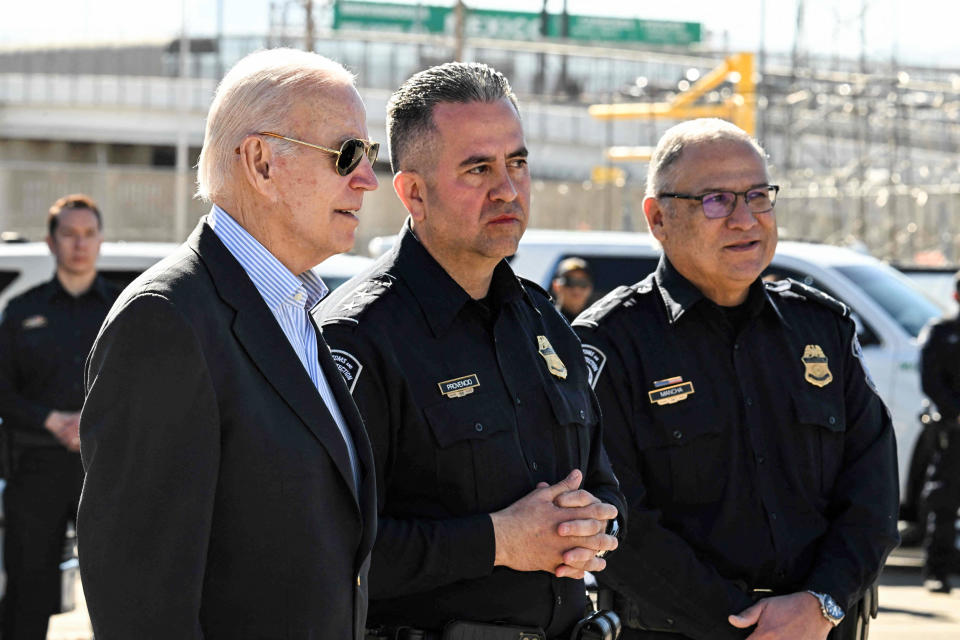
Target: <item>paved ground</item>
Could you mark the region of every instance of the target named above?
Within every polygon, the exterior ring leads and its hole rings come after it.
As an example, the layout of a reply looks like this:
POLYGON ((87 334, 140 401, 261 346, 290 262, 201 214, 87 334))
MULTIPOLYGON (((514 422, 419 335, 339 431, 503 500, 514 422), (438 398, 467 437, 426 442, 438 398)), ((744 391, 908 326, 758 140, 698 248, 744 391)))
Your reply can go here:
MULTIPOLYGON (((895 551, 882 574, 880 592, 880 615, 870 626, 870 640, 958 640, 960 636, 960 588, 955 589, 949 596, 931 594, 922 588, 920 577, 921 553, 918 549, 903 549, 895 551)), ((52 617, 48 640, 90 640, 92 636, 79 582, 77 586, 78 606, 76 611, 52 617)), ((960 585, 960 576, 955 576, 955 585, 960 585)))

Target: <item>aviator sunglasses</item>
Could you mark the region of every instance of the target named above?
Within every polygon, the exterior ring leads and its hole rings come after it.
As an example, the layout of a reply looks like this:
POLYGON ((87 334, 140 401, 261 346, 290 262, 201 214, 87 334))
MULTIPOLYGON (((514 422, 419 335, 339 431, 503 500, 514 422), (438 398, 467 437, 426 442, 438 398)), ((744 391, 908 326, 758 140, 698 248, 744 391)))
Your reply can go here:
MULTIPOLYGON (((336 171, 341 176, 346 176, 356 169, 362 159, 366 154, 372 166, 376 161, 380 147, 379 143, 355 138, 348 139, 343 142, 339 150, 310 143, 271 132, 257 132, 257 135, 262 135, 277 138, 335 155, 336 159, 336 171)), ((239 153, 239 148, 235 151, 239 153)))

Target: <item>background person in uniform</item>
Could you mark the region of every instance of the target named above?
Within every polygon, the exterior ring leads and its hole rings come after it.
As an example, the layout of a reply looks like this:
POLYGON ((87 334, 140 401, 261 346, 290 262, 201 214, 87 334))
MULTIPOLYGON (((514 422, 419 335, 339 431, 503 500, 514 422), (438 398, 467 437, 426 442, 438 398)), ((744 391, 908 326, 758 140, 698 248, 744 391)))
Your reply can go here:
POLYGON ((656 271, 636 285, 616 289, 581 315, 573 325, 582 339, 604 418, 604 439, 629 504, 630 532, 600 580, 618 592, 619 610, 628 623, 627 638, 680 637, 711 639, 743 637, 754 624, 753 638, 823 639, 842 617, 834 638, 857 628, 857 603, 871 586, 898 540, 896 450, 890 417, 863 368, 854 325, 842 304, 801 283, 764 283, 759 279, 776 250, 775 195, 762 149, 742 130, 722 120, 700 119, 674 126, 659 141, 650 164, 644 210, 650 229, 664 249, 656 271), (662 631, 663 637, 638 627, 662 631))
POLYGON ((238 62, 221 82, 210 108, 199 166, 200 194, 215 204, 182 247, 128 286, 113 308, 90 354, 86 376, 88 392, 80 427, 86 479, 79 512, 78 533, 83 585, 96 639, 361 638, 364 630, 369 554, 376 527, 373 463, 359 414, 308 312, 327 290, 310 268, 330 256, 351 249, 364 193, 378 186, 371 164, 377 150, 367 142, 365 109, 349 73, 337 63, 312 53, 279 49, 254 53, 238 62))
POLYGON ((587 262, 581 258, 571 257, 561 261, 558 266, 551 287, 557 308, 570 323, 587 307, 593 292, 593 281, 587 262))
POLYGON ((83 398, 83 363, 99 328, 120 290, 96 274, 96 264, 102 239, 101 214, 94 201, 84 194, 74 194, 58 199, 49 210, 47 243, 57 263, 54 278, 9 301, 0 324, 0 415, 12 441, 14 466, 4 492, 4 562, 8 580, 3 610, 2 637, 6 640, 45 639, 50 615, 59 611, 61 591, 59 564, 62 560, 67 522, 75 519, 83 478, 79 449, 78 425, 83 398))
MULTIPOLYGON (((960 315, 933 321, 921 335, 921 380, 923 391, 933 401, 940 416, 935 440, 936 444, 923 492, 923 501, 927 518, 924 542, 926 557, 924 570, 925 586, 933 592, 949 593, 951 589, 950 574, 960 571, 960 551, 957 544, 960 539, 960 315)), ((954 277, 955 288, 954 297, 960 303, 960 271, 954 277)))
POLYGON ((387 121, 396 191, 410 215, 393 250, 321 303, 324 333, 356 399, 373 444, 378 478, 380 524, 372 562, 370 626, 381 629, 370 637, 433 638, 451 621, 502 622, 566 640, 586 606, 582 572, 601 570, 605 561, 594 554, 616 547, 616 537, 605 533, 616 518, 622 499, 601 444, 599 419, 576 338, 541 288, 514 275, 504 258, 514 253, 528 220, 530 180, 524 138, 515 98, 504 75, 482 64, 449 63, 415 74, 390 98, 387 121))

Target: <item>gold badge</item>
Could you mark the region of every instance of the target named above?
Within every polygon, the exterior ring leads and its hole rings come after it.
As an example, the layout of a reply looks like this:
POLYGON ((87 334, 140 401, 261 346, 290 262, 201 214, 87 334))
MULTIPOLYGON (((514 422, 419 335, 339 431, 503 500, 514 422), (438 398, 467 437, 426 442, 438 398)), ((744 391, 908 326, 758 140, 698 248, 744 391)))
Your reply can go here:
POLYGON ((810 383, 818 387, 823 387, 830 383, 833 379, 832 374, 828 367, 828 359, 819 345, 806 345, 803 356, 801 359, 805 367, 805 380, 810 383))
POLYGON ((538 344, 538 350, 540 354, 546 362, 550 373, 562 379, 566 379, 567 375, 567 369, 554 350, 546 336, 541 335, 537 336, 538 344))
POLYGON ((694 388, 692 382, 684 382, 681 376, 677 376, 666 379, 653 382, 654 389, 647 392, 652 404, 661 405, 666 405, 676 403, 686 399, 690 395, 694 393, 694 388))
POLYGON ((465 376, 438 383, 441 393, 448 398, 458 398, 473 393, 475 388, 479 387, 479 381, 476 373, 465 376))

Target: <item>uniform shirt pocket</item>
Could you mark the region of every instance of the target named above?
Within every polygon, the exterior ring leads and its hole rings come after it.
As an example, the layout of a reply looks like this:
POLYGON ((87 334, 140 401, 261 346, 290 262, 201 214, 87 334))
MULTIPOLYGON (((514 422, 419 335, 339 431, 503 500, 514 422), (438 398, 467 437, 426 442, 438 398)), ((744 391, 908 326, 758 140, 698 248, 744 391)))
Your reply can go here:
POLYGON ((793 390, 792 397, 794 408, 795 424, 790 437, 791 447, 786 453, 809 473, 814 482, 814 488, 822 495, 828 495, 832 490, 842 461, 846 423, 842 400, 827 389, 793 390))
POLYGON ((474 513, 502 505, 503 497, 497 489, 502 484, 497 476, 499 469, 523 468, 522 460, 515 460, 515 417, 500 404, 483 393, 473 393, 459 398, 446 398, 442 401, 424 408, 424 414, 437 445, 433 452, 435 475, 440 501, 454 514, 474 513))
POLYGON ((674 405, 652 406, 648 409, 653 415, 653 419, 646 415, 638 418, 637 442, 643 456, 649 465, 651 474, 649 491, 653 497, 658 495, 677 504, 705 504, 718 501, 723 494, 728 478, 728 444, 721 421, 710 418, 712 411, 702 402, 694 402, 691 398, 674 405))

